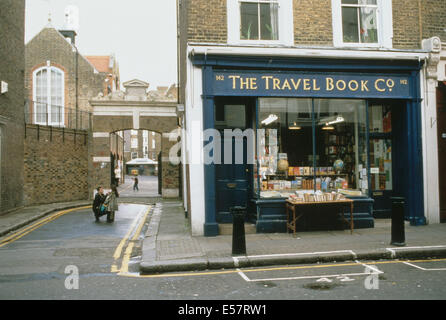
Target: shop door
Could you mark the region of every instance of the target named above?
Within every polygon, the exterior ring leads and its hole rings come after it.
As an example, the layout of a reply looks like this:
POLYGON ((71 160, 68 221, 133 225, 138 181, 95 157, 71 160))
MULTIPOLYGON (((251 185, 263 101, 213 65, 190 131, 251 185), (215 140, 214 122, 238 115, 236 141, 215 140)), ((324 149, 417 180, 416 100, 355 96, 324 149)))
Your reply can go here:
POLYGON ((370 156, 369 160, 370 166, 370 177, 371 195, 374 200, 374 218, 389 218, 391 215, 391 197, 393 192, 392 159, 392 134, 391 105, 371 105, 369 108, 369 146, 370 156))
POLYGON ((221 164, 216 164, 215 168, 216 176, 216 221, 219 223, 228 223, 232 222, 232 217, 230 213, 230 208, 234 206, 248 206, 248 199, 251 189, 250 181, 251 167, 248 163, 247 158, 247 139, 237 139, 231 136, 225 135, 224 129, 229 129, 233 130, 238 129, 245 130, 247 127, 248 112, 249 106, 246 104, 225 101, 221 103, 216 102, 216 128, 220 132, 221 142, 221 164), (242 161, 237 161, 237 152, 243 152, 242 161), (232 156, 227 155, 230 150, 232 156))
POLYGON ((437 119, 438 141, 438 150, 439 176, 439 189, 440 211, 440 222, 446 222, 446 174, 445 176, 446 168, 446 85, 440 83, 437 89, 437 119))

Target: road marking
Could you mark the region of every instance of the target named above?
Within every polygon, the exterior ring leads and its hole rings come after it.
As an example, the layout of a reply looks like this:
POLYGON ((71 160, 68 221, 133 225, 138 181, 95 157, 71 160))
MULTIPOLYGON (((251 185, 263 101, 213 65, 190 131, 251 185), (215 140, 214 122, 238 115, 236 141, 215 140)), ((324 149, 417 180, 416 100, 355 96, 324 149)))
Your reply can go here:
POLYGON ((408 262, 402 262, 405 264, 421 270, 426 271, 446 271, 446 268, 424 268, 408 262))
POLYGON ((238 274, 246 281, 249 282, 251 281, 240 269, 236 269, 238 270, 238 274))
POLYGON ((295 280, 314 279, 320 279, 337 278, 341 278, 345 279, 349 276, 355 276, 370 275, 370 273, 366 273, 362 272, 360 273, 350 273, 340 274, 324 275, 306 276, 292 277, 272 278, 252 279, 248 279, 249 282, 255 282, 274 281, 295 280))
POLYGON ((355 260, 355 262, 362 265, 369 270, 371 270, 377 274, 379 274, 384 273, 375 266, 370 265, 365 263, 363 263, 357 260, 355 260))
MULTIPOLYGON (((193 272, 185 273, 175 273, 153 274, 148 275, 133 273, 122 274, 120 275, 128 277, 145 278, 157 278, 180 277, 203 276, 207 276, 229 274, 238 274, 241 272, 245 273, 265 271, 285 270, 302 269, 310 269, 334 267, 343 266, 353 266, 358 264, 355 262, 353 263, 334 264, 326 265, 315 265, 305 266, 283 267, 260 268, 258 269, 247 269, 242 271, 241 269, 236 269, 220 271, 193 272)), ((389 261, 379 261, 373 262, 374 265, 381 264, 394 264, 407 262, 408 261, 393 260, 389 261)), ((441 259, 415 260, 407 260, 414 263, 421 262, 427 262, 446 261, 446 257, 441 259)))
MULTIPOLYGON (((330 282, 332 281, 327 278, 337 278, 342 280, 340 281, 352 281, 355 280, 348 277, 350 276, 355 276, 370 275, 370 272, 352 273, 347 273, 327 275, 304 276, 292 277, 269 278, 255 279, 251 279, 248 277, 240 270, 238 273, 245 281, 250 282, 275 281, 293 280, 312 279, 319 279, 318 281, 322 279, 326 279, 330 282)), ((375 267, 360 262, 356 260, 356 262, 354 263, 332 265, 325 265, 297 267, 292 267, 280 268, 280 270, 294 270, 298 269, 321 268, 351 266, 360 264, 369 270, 372 270, 378 274, 384 273, 375 267)), ((268 269, 257 269, 258 272, 265 271, 268 269)), ((271 271, 279 270, 279 268, 271 268, 271 271)), ((251 272, 249 269, 245 272, 251 272)))
POLYGON ((153 206, 148 206, 148 208, 144 208, 138 213, 138 217, 135 219, 124 238, 121 241, 115 251, 113 256, 115 260, 111 267, 111 272, 121 275, 128 273, 128 266, 130 259, 131 254, 134 246, 134 242, 139 236, 141 232, 148 215, 152 207, 153 206), (121 256, 123 248, 126 243, 128 243, 122 259, 121 268, 118 269, 117 265, 117 261, 121 256), (133 231, 133 237, 129 240, 129 239, 133 231))
POLYGON ((117 258, 118 260, 121 255, 121 254, 123 247, 127 240, 130 236, 137 223, 139 220, 139 218, 142 214, 145 209, 142 209, 138 214, 136 219, 134 220, 129 229, 126 235, 123 237, 115 251, 113 257, 116 261, 117 258))
POLYGON ((30 233, 40 227, 64 215, 73 211, 81 210, 91 208, 91 205, 85 206, 68 209, 57 212, 47 217, 40 219, 36 222, 6 237, 0 241, 0 247, 4 246, 17 240, 30 233))

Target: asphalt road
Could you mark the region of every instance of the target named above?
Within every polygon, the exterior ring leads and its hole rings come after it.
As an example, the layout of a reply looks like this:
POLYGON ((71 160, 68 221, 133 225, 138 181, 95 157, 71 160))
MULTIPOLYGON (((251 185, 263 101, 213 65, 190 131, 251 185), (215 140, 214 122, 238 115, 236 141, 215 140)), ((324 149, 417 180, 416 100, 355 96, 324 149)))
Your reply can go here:
MULTIPOLYGON (((114 223, 105 223, 105 216, 100 223, 95 223, 90 209, 72 210, 56 214, 19 231, 15 237, 10 235, 0 239, 0 299, 110 299, 199 300, 268 300, 294 300, 345 299, 350 300, 427 299, 444 300, 446 296, 446 259, 410 261, 382 261, 372 262, 356 261, 337 263, 228 270, 140 276, 137 268, 140 241, 145 229, 145 218, 150 217, 149 206, 126 204, 121 204, 114 223)), ((213 310, 213 317, 222 316, 223 308, 213 310)), ((174 308, 168 311, 174 313, 179 311, 174 308)), ((227 313, 239 311, 226 309, 227 313)))

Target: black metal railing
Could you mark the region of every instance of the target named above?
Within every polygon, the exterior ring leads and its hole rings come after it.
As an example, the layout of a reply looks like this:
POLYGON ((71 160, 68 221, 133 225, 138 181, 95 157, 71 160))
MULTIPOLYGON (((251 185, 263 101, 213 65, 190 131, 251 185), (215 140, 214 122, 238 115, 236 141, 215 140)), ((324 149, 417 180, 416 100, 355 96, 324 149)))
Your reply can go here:
POLYGON ((35 101, 27 101, 25 105, 25 124, 32 124, 80 130, 89 130, 91 125, 91 112, 85 111, 47 103, 35 101))

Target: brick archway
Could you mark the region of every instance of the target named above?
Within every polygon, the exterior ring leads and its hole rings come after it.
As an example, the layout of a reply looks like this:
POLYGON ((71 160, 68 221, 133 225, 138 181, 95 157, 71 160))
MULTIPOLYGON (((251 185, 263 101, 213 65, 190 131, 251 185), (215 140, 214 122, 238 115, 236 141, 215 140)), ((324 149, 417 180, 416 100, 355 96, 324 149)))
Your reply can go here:
POLYGON ((154 131, 161 134, 161 140, 162 170, 161 174, 162 180, 162 187, 161 194, 163 198, 175 198, 179 197, 179 166, 172 164, 169 160, 169 151, 177 142, 175 138, 171 138, 171 132, 178 128, 177 112, 177 106, 176 102, 170 101, 139 101, 125 100, 120 95, 121 99, 104 98, 100 97, 89 102, 93 106, 92 126, 92 142, 89 151, 89 186, 90 194, 92 197, 94 188, 99 185, 105 186, 109 185, 111 180, 110 159, 110 134, 113 132, 131 129, 138 130, 140 129, 154 131))

